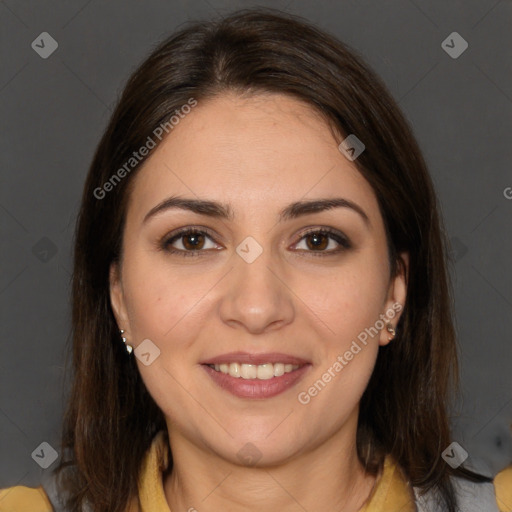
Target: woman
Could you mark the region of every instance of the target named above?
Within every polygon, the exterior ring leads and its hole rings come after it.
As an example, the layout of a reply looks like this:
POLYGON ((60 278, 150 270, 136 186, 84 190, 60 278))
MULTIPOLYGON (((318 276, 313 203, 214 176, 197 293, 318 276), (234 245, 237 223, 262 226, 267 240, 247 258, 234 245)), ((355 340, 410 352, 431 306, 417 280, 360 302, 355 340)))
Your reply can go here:
POLYGON ((73 290, 73 364, 75 375, 63 430, 62 459, 56 472, 37 489, 10 488, 12 509, 30 494, 41 510, 142 511, 340 510, 354 512, 433 510, 456 511, 474 491, 484 510, 508 510, 488 477, 472 472, 463 461, 462 447, 452 444, 446 408, 457 380, 455 335, 452 322, 444 236, 433 186, 412 132, 381 81, 343 43, 295 18, 266 11, 246 11, 216 22, 191 25, 162 43, 131 77, 97 150, 86 181, 76 232, 73 290))

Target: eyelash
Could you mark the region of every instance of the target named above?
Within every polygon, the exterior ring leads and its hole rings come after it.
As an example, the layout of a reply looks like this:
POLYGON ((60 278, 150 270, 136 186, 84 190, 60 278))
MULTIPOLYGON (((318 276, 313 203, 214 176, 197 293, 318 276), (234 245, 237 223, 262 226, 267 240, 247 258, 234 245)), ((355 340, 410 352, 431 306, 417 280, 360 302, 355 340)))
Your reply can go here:
MULTIPOLYGON (((199 229, 191 227, 181 229, 170 237, 164 237, 159 243, 159 248, 164 251, 185 257, 199 257, 201 252, 206 252, 209 250, 184 250, 172 248, 171 245, 174 241, 178 240, 186 235, 198 234, 202 235, 206 235, 215 242, 213 234, 207 229, 203 228, 199 229)), ((342 247, 335 250, 325 251, 318 251, 306 250, 304 251, 310 253, 314 256, 324 257, 336 255, 352 247, 351 243, 344 235, 337 231, 330 228, 313 228, 303 233, 297 244, 309 235, 316 234, 326 235, 338 243, 342 247)))

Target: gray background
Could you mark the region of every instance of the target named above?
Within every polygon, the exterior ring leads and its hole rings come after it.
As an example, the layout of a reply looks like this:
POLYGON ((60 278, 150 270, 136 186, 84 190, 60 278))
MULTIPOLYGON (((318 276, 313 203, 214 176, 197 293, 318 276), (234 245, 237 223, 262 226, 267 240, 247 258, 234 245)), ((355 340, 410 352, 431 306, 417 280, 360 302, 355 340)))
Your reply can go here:
MULTIPOLYGON (((49 2, 2 0, 0 4, 0 117, 3 126, 0 147, 1 176, 0 219, 2 258, 0 269, 0 306, 2 327, 0 369, 0 487, 38 484, 43 471, 30 456, 43 440, 58 448, 63 402, 66 391, 63 369, 69 331, 69 287, 73 228, 84 178, 95 147, 126 79, 157 42, 186 20, 206 18, 256 4, 242 1, 186 0, 49 2), (44 60, 30 46, 41 32, 48 32, 58 43, 58 49, 44 60)), ((289 0, 264 4, 304 16, 356 48, 382 76, 412 124, 428 162, 439 196, 456 260, 453 270, 458 331, 461 350, 463 400, 453 414, 454 438, 469 452, 471 461, 483 463, 492 474, 512 462, 512 444, 509 426, 512 421, 511 342, 512 319, 511 226, 512 200, 505 197, 512 184, 511 162, 512 88, 511 1, 377 0, 320 1, 289 0), (440 45, 455 30, 470 44, 467 50, 455 60, 440 45)))

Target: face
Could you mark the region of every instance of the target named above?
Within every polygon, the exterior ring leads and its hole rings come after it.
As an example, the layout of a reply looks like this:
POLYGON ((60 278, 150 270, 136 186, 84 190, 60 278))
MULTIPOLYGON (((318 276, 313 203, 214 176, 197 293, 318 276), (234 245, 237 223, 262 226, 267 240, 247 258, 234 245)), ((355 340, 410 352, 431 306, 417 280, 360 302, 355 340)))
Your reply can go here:
POLYGON ((198 104, 156 148, 135 177, 127 211, 121 265, 111 267, 111 301, 118 324, 135 350, 136 362, 148 390, 165 415, 172 445, 184 440, 205 454, 238 463, 252 455, 264 463, 274 463, 302 455, 336 436, 355 437, 359 401, 369 381, 380 346, 389 342, 384 320, 396 326, 406 294, 405 275, 390 276, 384 225, 373 189, 341 151, 326 122, 311 107, 285 95, 260 95, 247 98, 226 94, 198 104), (207 205, 195 210, 190 203, 164 207, 169 198, 212 202, 220 208, 207 205), (305 207, 305 203, 327 200, 338 201, 334 207, 305 207))

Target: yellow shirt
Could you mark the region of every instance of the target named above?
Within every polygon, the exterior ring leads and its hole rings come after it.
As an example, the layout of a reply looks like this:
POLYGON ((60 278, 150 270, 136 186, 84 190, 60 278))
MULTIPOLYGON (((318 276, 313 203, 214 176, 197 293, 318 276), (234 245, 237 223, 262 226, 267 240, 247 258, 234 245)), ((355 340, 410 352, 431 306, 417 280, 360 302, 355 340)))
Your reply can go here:
MULTIPOLYGON (((128 507, 127 512, 171 512, 164 494, 162 473, 168 467, 169 455, 166 432, 161 430, 155 437, 144 459, 141 471, 138 488, 139 494, 128 507)), ((366 504, 359 512, 388 512, 393 509, 401 512, 416 512, 412 490, 399 466, 395 462, 389 454, 385 459, 383 471, 366 504)), ((0 490, 0 512, 53 512, 52 507, 42 487, 33 488, 24 486, 15 486, 0 490)), ((496 476, 494 480, 498 507, 501 512, 512 512, 512 465, 496 476)))

